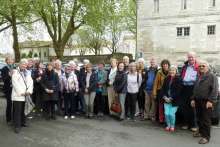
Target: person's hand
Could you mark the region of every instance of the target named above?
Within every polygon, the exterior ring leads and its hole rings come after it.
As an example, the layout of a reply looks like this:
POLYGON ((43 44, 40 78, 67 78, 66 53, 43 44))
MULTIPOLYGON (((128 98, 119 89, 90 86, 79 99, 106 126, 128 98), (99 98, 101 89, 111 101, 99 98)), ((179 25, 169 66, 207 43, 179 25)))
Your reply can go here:
POLYGON ((27 96, 31 95, 28 91, 27 93, 26 91, 25 96, 27 96))
POLYGON ((36 80, 38 83, 41 79, 41 77, 38 77, 36 80))
POLYGON ((25 96, 25 93, 22 93, 21 96, 25 96))
POLYGON ((165 97, 164 100, 165 98, 165 102, 170 103, 171 102, 170 98, 165 97))
POLYGON ((45 89, 46 92, 49 93, 50 93, 50 90, 49 89, 45 89))
POLYGON ((191 103, 191 107, 195 108, 195 100, 192 100, 191 103))
POLYGON ((85 92, 86 93, 88 93, 88 89, 86 87, 85 92))
POLYGON ((206 106, 207 110, 208 109, 213 107, 213 104, 209 101, 207 101, 206 106))

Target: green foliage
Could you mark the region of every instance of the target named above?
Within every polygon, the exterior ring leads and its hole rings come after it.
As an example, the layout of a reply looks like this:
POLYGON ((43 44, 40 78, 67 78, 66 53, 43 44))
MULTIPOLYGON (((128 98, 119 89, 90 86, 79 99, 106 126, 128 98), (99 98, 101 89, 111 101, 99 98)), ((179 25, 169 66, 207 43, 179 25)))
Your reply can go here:
POLYGON ((22 53, 21 58, 26 58, 27 57, 25 53, 22 53))
POLYGON ((32 58, 33 54, 32 50, 31 52, 30 50, 27 57, 30 58, 32 58))

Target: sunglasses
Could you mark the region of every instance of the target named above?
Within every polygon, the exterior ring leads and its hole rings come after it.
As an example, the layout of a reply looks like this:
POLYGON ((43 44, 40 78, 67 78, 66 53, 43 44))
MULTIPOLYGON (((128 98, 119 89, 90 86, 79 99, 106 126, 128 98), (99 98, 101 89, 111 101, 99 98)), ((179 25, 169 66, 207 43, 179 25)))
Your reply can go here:
POLYGON ((203 68, 207 66, 205 65, 199 65, 199 68, 203 68))

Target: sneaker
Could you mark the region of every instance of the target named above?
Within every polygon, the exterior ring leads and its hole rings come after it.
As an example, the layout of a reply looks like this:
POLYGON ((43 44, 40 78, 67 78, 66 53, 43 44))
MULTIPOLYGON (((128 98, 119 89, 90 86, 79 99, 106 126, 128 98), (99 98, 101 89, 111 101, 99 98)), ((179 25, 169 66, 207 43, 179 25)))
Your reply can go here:
POLYGON ((206 144, 210 141, 209 140, 205 138, 201 138, 198 143, 201 144, 206 144))
POLYGON ((175 132, 175 128, 173 127, 171 127, 170 130, 170 132, 175 132))
POLYGON ((74 119, 76 117, 74 116, 72 114, 71 119, 74 119))
POLYGON ((183 126, 181 127, 183 130, 187 130, 188 128, 188 126, 183 126))
POLYGON ((170 127, 166 127, 165 130, 166 131, 170 131, 170 127))
POLYGON ((192 132, 197 132, 198 130, 199 129, 194 127, 190 129, 192 132))
POLYGON ((68 118, 68 116, 64 116, 64 119, 67 120, 68 118))

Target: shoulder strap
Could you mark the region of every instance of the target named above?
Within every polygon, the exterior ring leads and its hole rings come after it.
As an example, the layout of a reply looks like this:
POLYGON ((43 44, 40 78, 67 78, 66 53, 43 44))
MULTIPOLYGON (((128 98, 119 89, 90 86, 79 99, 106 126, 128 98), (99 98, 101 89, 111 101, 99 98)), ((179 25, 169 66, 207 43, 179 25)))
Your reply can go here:
POLYGON ((21 72, 20 71, 19 69, 18 71, 21 76, 26 87, 26 91, 28 89, 26 81, 23 76, 21 72))

